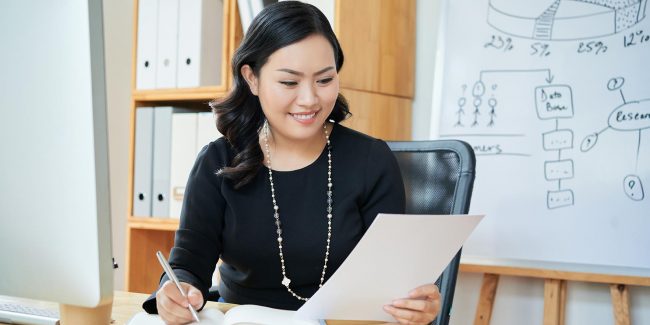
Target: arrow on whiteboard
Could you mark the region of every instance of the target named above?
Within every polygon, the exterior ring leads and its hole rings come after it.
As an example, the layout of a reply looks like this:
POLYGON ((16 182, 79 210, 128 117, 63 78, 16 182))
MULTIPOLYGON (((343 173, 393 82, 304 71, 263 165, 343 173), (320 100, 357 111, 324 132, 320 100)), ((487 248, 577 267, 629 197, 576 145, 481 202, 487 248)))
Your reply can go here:
POLYGON ((548 77, 545 79, 548 84, 551 84, 554 78, 553 74, 552 76, 549 69, 548 71, 548 77))
POLYGON ((550 69, 524 69, 520 70, 484 70, 480 71, 479 81, 483 81, 483 76, 484 74, 493 73, 508 73, 506 74, 515 73, 546 73, 547 75, 545 79, 547 83, 551 84, 554 78, 554 77, 551 73, 550 69))

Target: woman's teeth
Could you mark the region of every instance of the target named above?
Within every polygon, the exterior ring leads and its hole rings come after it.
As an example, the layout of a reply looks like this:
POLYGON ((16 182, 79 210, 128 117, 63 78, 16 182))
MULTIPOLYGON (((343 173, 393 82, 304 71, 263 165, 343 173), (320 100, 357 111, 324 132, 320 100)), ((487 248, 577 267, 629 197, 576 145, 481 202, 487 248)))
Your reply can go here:
POLYGON ((312 118, 317 114, 315 113, 312 113, 308 114, 291 114, 293 117, 299 120, 307 120, 312 118))

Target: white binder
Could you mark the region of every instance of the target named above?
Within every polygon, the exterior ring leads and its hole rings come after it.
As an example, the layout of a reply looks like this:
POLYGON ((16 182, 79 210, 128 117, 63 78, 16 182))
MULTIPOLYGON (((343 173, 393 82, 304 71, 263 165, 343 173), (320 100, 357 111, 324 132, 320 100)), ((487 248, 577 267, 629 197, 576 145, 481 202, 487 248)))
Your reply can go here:
POLYGON ((138 5, 137 47, 136 62, 136 89, 152 89, 156 87, 156 73, 157 51, 158 5, 158 0, 139 0, 138 5))
POLYGON ((164 218, 170 216, 169 209, 172 195, 170 191, 171 185, 172 143, 174 135, 174 131, 172 125, 172 119, 175 114, 196 114, 185 108, 173 107, 154 107, 153 157, 153 173, 152 190, 153 196, 151 206, 151 215, 155 217, 164 218))
POLYGON ((195 156, 202 150, 204 146, 217 139, 222 136, 216 128, 215 117, 212 112, 198 112, 197 131, 197 142, 195 156))
POLYGON ((177 88, 217 85, 221 82, 221 51, 223 23, 223 0, 184 0, 179 8, 178 29, 177 88))
POLYGON ((179 0, 159 0, 158 6, 157 37, 158 42, 156 72, 156 88, 176 88, 177 58, 178 19, 179 0))
POLYGON ((153 133, 154 113, 152 107, 138 107, 136 112, 135 146, 134 169, 133 198, 133 215, 140 217, 151 216, 152 192, 152 177, 153 143, 153 133))
POLYGON ((177 111, 172 114, 171 129, 170 172, 170 182, 168 190, 171 196, 170 198, 168 215, 173 218, 179 218, 182 206, 186 184, 196 156, 197 120, 197 113, 177 111))
POLYGON ((169 187, 171 144, 171 121, 174 108, 170 107, 156 107, 154 110, 154 128, 153 153, 152 194, 153 192, 152 203, 152 217, 169 217, 169 187))

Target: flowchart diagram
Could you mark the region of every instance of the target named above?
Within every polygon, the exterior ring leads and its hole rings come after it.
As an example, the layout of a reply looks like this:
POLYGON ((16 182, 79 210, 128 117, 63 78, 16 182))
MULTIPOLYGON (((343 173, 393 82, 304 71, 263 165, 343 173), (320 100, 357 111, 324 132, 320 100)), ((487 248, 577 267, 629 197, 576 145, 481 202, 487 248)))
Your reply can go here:
POLYGON ((543 134, 543 150, 548 151, 557 151, 557 160, 548 160, 544 162, 544 171, 546 180, 557 182, 557 190, 547 191, 547 208, 552 209, 573 205, 574 203, 574 196, 573 191, 562 187, 562 181, 573 178, 574 176, 574 164, 572 159, 562 159, 562 150, 571 150, 573 147, 573 139, 574 137, 572 129, 559 129, 559 119, 566 119, 574 117, 573 99, 571 87, 567 85, 547 85, 535 87, 535 100, 537 116, 541 120, 555 120, 555 128, 543 134))
MULTIPOLYGON (((546 180, 557 184, 557 189, 547 191, 546 204, 549 210, 574 205, 574 191, 562 185, 562 181, 574 178, 574 160, 563 157, 563 152, 574 149, 574 131, 569 127, 560 128, 560 120, 574 118, 574 108, 572 88, 568 85, 552 83, 553 79, 550 69, 533 69, 531 70, 486 70, 480 71, 478 80, 474 82, 471 94, 472 110, 466 113, 467 97, 467 85, 461 85, 461 96, 457 99, 456 119, 453 125, 454 128, 494 127, 496 123, 496 109, 498 101, 494 92, 498 87, 497 81, 487 88, 492 90, 485 105, 486 89, 484 76, 488 74, 503 74, 512 75, 516 73, 530 74, 545 73, 547 84, 538 86, 534 90, 537 119, 544 121, 554 121, 554 127, 542 135, 542 149, 546 152, 556 152, 558 158, 544 161, 544 174, 546 180), (481 124, 479 117, 484 113, 490 117, 481 124)), ((626 195, 632 200, 639 201, 644 199, 645 195, 642 177, 638 174, 639 158, 643 130, 650 129, 650 98, 635 100, 627 100, 623 92, 624 78, 616 77, 609 80, 606 88, 611 91, 618 91, 622 100, 622 104, 614 108, 609 115, 606 127, 585 137, 581 142, 580 150, 586 153, 596 145, 600 135, 607 130, 627 132, 634 132, 636 145, 635 170, 623 178, 623 188, 626 195)), ((483 144, 476 144, 474 148, 478 155, 491 154, 495 155, 504 154, 502 148, 497 145, 486 149, 483 144)), ((490 136, 505 137, 518 135, 494 133, 490 136)), ((505 154, 527 156, 520 153, 505 153, 505 154)), ((487 135, 477 134, 478 137, 487 135)))
MULTIPOLYGON (((492 91, 485 107, 486 88, 484 78, 488 75, 507 76, 521 75, 527 77, 534 75, 543 75, 546 84, 540 85, 534 88, 536 115, 541 120, 554 120, 554 129, 542 134, 543 151, 557 152, 557 159, 544 161, 544 172, 546 180, 557 184, 557 189, 547 191, 546 200, 547 209, 553 209, 574 205, 574 194, 572 190, 563 186, 561 181, 574 178, 574 163, 572 159, 567 159, 562 157, 563 150, 573 150, 574 135, 571 129, 559 127, 559 120, 573 118, 574 114, 573 96, 571 86, 553 83, 554 77, 549 69, 522 69, 518 70, 484 70, 480 71, 478 80, 474 82, 471 95, 473 108, 471 113, 466 112, 467 99, 466 95, 467 85, 461 85, 461 95, 457 101, 456 119, 453 128, 475 128, 479 126, 491 128, 496 125, 497 114, 496 109, 498 101, 494 92, 498 87, 498 82, 491 84, 489 88, 492 91), (489 117, 481 124, 478 117, 486 113, 489 117)), ((486 154, 503 154, 503 150, 497 145, 487 147, 476 142, 473 144, 477 155, 486 154), (493 146, 497 150, 492 150, 493 146)), ((516 136, 518 135, 496 133, 490 135, 500 137, 516 136)))

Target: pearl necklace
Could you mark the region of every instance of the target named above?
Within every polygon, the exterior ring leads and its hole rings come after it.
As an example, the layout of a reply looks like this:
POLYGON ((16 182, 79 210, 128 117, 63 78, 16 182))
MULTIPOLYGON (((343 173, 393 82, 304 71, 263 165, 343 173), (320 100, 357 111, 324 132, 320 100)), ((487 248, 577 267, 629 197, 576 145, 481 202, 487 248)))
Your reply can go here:
MULTIPOLYGON (((267 164, 273 205, 276 230, 278 236, 277 238, 283 278, 281 282, 292 295, 296 298, 303 301, 308 301, 309 298, 302 297, 295 293, 290 287, 290 280, 286 273, 282 242, 283 242, 281 224, 279 217, 279 208, 276 201, 275 194, 271 163, 271 156, 268 143, 269 125, 266 120, 263 129, 263 135, 267 157, 267 164)), ((326 144, 328 152, 328 168, 327 201, 327 216, 328 224, 326 249, 323 268, 320 279, 319 288, 323 285, 329 254, 331 234, 332 208, 332 185, 331 173, 332 167, 330 142, 326 124, 323 127, 327 143, 326 144)))

